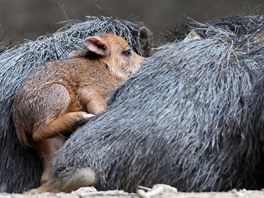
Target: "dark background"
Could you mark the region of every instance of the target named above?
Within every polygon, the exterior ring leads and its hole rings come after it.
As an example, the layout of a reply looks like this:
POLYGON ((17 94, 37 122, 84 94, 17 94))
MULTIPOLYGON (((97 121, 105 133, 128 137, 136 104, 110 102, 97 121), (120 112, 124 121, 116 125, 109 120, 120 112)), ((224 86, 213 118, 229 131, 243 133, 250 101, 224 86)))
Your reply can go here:
POLYGON ((58 22, 74 19, 84 20, 86 15, 101 15, 112 16, 125 19, 134 20, 139 20, 144 21, 147 26, 153 31, 156 38, 159 37, 160 33, 185 21, 187 16, 201 22, 209 19, 227 15, 250 14, 263 14, 264 0, 177 0, 0 0, 0 33, 5 31, 5 36, 2 40, 5 42, 12 40, 13 45, 26 39, 34 40, 38 37, 45 34, 54 32, 63 25, 58 22))

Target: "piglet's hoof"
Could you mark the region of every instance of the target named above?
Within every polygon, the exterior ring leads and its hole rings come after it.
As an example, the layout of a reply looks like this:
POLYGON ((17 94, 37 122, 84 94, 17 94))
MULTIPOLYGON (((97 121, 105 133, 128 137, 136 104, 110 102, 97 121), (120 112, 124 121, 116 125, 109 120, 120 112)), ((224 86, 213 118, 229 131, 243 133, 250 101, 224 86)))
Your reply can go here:
POLYGON ((84 114, 82 118, 79 122, 80 126, 81 125, 85 123, 90 120, 90 118, 94 117, 94 114, 90 114, 86 113, 88 114, 84 114))
POLYGON ((28 195, 40 194, 41 192, 41 194, 44 193, 59 193, 59 191, 52 189, 51 186, 52 186, 51 183, 48 182, 50 181, 46 182, 37 188, 32 189, 23 193, 23 194, 28 195))

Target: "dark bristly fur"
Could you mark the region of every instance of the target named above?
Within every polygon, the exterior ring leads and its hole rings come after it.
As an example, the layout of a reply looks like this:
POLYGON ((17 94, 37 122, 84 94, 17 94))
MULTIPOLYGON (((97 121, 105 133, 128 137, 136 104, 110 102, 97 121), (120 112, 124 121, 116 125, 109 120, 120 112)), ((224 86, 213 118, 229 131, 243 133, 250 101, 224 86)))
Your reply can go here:
POLYGON ((100 116, 78 129, 57 154, 53 162, 52 183, 47 189, 55 189, 65 191, 69 191, 82 185, 89 185, 89 181, 96 177, 96 186, 98 190, 121 189, 128 191, 134 191, 138 185, 149 186, 158 183, 170 184, 181 191, 224 191, 234 188, 259 189, 264 187, 263 124, 260 128, 259 109, 263 107, 263 99, 258 101, 258 105, 254 105, 257 93, 253 87, 259 75, 264 70, 264 41, 260 36, 264 31, 263 26, 264 20, 261 16, 246 17, 236 25, 236 20, 229 22, 236 27, 236 31, 226 26, 210 24, 196 24, 195 32, 201 34, 202 39, 193 39, 163 46, 143 65, 141 70, 137 73, 115 92, 110 102, 110 108, 100 116), (88 172, 92 175, 90 179, 88 172))
POLYGON ((144 39, 138 37, 141 28, 144 27, 142 23, 136 23, 125 20, 121 20, 110 17, 88 17, 87 21, 69 24, 51 35, 41 37, 35 41, 30 41, 5 51, 0 54, 0 142, 0 192, 20 192, 38 186, 41 172, 41 164, 35 152, 31 150, 24 150, 19 144, 17 139, 12 121, 11 108, 14 93, 17 88, 25 77, 32 69, 37 67, 47 61, 51 60, 55 60, 67 57, 72 50, 81 49, 85 38, 89 36, 104 32, 112 32, 125 38, 138 54, 147 55, 147 52, 143 51, 142 48, 149 50, 152 46, 148 46, 150 42, 144 39), (144 46, 140 46, 139 41, 143 43, 144 46))
POLYGON ((244 35, 253 34, 257 32, 262 32, 264 27, 263 20, 263 16, 227 16, 218 19, 218 18, 211 20, 210 20, 203 24, 189 18, 188 22, 179 26, 173 28, 163 33, 161 38, 160 39, 159 43, 164 44, 170 42, 176 42, 181 41, 186 37, 188 33, 195 28, 198 34, 198 31, 201 35, 205 36, 207 28, 213 28, 218 27, 216 28, 227 30, 238 36, 238 37, 244 35))

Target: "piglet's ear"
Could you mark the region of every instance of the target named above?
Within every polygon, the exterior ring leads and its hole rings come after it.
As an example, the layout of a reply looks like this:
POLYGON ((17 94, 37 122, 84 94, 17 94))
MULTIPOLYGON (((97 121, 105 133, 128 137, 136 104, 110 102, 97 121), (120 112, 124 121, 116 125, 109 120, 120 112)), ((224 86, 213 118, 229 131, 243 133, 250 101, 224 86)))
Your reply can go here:
POLYGON ((89 36, 91 37, 87 37, 84 42, 84 46, 87 50, 88 55, 90 53, 96 55, 102 56, 106 56, 110 55, 110 51, 105 40, 102 37, 98 36, 89 36))

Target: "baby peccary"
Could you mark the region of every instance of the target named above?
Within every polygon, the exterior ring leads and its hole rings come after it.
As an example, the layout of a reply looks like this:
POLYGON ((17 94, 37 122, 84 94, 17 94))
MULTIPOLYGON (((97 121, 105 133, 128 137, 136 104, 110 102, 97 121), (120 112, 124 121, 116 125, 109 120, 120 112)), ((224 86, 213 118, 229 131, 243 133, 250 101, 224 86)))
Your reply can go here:
POLYGON ((86 51, 75 51, 70 54, 68 59, 53 61, 46 64, 36 70, 33 70, 18 89, 15 95, 13 106, 13 119, 19 141, 25 147, 31 146, 37 150, 42 157, 43 165, 43 172, 40 183, 44 183, 48 178, 50 164, 55 152, 65 143, 65 137, 61 135, 74 130, 80 123, 90 118, 92 114, 96 114, 103 111, 107 107, 106 100, 108 95, 116 88, 118 84, 125 80, 128 76, 139 68, 142 58, 134 52, 124 39, 111 33, 105 33, 97 36, 92 36, 85 39, 84 44, 86 51))

